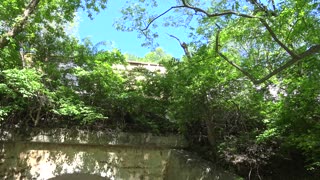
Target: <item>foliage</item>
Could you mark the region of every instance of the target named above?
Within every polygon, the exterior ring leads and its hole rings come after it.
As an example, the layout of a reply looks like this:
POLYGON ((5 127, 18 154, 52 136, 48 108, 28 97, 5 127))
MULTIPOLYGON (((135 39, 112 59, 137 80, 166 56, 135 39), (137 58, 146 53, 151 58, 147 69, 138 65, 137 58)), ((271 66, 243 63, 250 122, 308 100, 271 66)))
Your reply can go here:
POLYGON ((313 62, 301 64, 301 69, 299 70, 292 69, 288 78, 281 82, 278 86, 283 87, 282 97, 277 102, 270 117, 265 123, 267 124, 268 128, 265 132, 258 137, 263 138, 269 138, 276 137, 282 139, 286 146, 290 148, 294 147, 302 150, 305 154, 309 163, 309 168, 313 170, 319 168, 320 157, 318 156, 319 152, 319 147, 318 140, 320 139, 319 132, 319 113, 320 103, 319 98, 320 92, 319 75, 319 64, 318 60, 313 62))
POLYGON ((0 120, 11 127, 23 127, 53 125, 75 125, 83 127, 89 126, 97 128, 113 127, 128 130, 158 133, 175 132, 183 133, 188 139, 193 149, 199 151, 208 157, 236 168, 243 175, 260 177, 259 172, 272 164, 275 157, 284 159, 289 158, 291 153, 302 153, 306 161, 306 168, 315 173, 320 173, 320 122, 320 86, 319 35, 319 3, 311 0, 265 1, 248 0, 224 1, 194 1, 180 0, 167 3, 168 9, 160 5, 161 1, 130 1, 124 9, 122 21, 115 24, 118 29, 128 31, 138 30, 147 41, 144 45, 151 45, 159 35, 157 28, 161 19, 164 26, 180 27, 189 26, 191 43, 183 43, 176 37, 186 54, 181 60, 174 59, 162 49, 158 48, 141 58, 130 54, 124 55, 118 50, 104 51, 99 50, 104 43, 93 44, 88 38, 81 42, 65 33, 64 25, 73 21, 77 9, 85 8, 91 18, 93 13, 105 8, 106 0, 95 1, 91 0, 45 1, 31 0, 26 2, 19 0, 11 1, 5 0, 0 3, 0 8, 8 11, 0 11, 0 120), (116 65, 126 65, 125 58, 137 61, 159 63, 166 68, 165 73, 149 71, 142 67, 127 71, 115 69, 116 65))
POLYGON ((168 54, 161 48, 159 47, 155 49, 155 50, 148 53, 143 57, 138 57, 134 55, 130 54, 125 54, 126 60, 129 61, 145 62, 154 63, 159 63, 167 61, 170 61, 173 57, 169 54, 168 54))
POLYGON ((144 58, 142 58, 142 61, 149 62, 158 63, 162 61, 167 61, 173 58, 172 57, 172 56, 168 54, 161 48, 156 48, 155 50, 146 54, 144 58))
POLYGON ((39 121, 44 115, 48 115, 45 112, 50 110, 53 106, 52 102, 53 102, 54 93, 47 90, 44 85, 41 81, 41 74, 37 73, 34 69, 25 69, 21 70, 15 69, 1 71, 1 75, 4 79, 1 83, 1 101, 3 105, 1 108, 2 114, 1 118, 3 119, 7 116, 11 115, 14 118, 23 118, 21 117, 30 118, 37 125, 39 121))
POLYGON ((27 66, 24 57, 29 53, 34 53, 38 51, 36 55, 42 57, 38 59, 42 62, 48 59, 48 56, 52 55, 52 49, 63 48, 63 46, 59 46, 62 39, 67 39, 65 32, 65 26, 69 23, 73 21, 76 15, 76 11, 80 8, 86 9, 88 16, 92 17, 92 12, 98 12, 106 7, 107 0, 92 1, 90 0, 83 1, 77 0, 72 0, 62 1, 58 0, 50 1, 30 0, 26 1, 16 0, 5 0, 0 2, 0 8, 7 10, 0 13, 0 42, 1 56, 0 60, 1 68, 13 68, 19 66, 27 66))
MULTIPOLYGON (((179 0, 174 3, 164 3, 154 0, 148 3, 131 1, 122 9, 123 16, 115 25, 117 29, 124 31, 130 31, 137 30, 146 40, 145 45, 153 44, 159 35, 157 28, 160 22, 165 26, 180 27, 189 26, 190 36, 194 39, 188 44, 199 47, 212 41, 217 54, 232 66, 241 72, 250 80, 256 84, 260 84, 266 81, 300 61, 305 61, 317 55, 320 51, 319 37, 315 34, 320 28, 318 12, 319 4, 311 0, 306 1, 302 0, 298 1, 292 0, 284 2, 248 0, 243 0, 228 2, 223 0, 219 1, 199 1, 179 0), (150 7, 155 11, 148 11, 150 7)), ((184 50, 188 49, 187 45, 180 42, 181 46, 184 50)))
POLYGON ((96 108, 88 106, 85 106, 83 102, 79 101, 80 102, 72 102, 75 100, 71 99, 60 99, 58 103, 61 106, 57 109, 52 111, 55 113, 59 115, 63 116, 63 118, 70 118, 77 120, 82 124, 89 124, 95 121, 103 119, 105 119, 107 118, 103 116, 103 114, 97 112, 96 108))
MULTIPOLYGON (((319 21, 319 2, 310 0, 291 0, 283 2, 273 1, 240 0, 236 1, 199 1, 179 0, 168 4, 154 0, 147 3, 132 1, 122 11, 123 17, 114 24, 116 28, 123 31, 137 31, 147 41, 142 45, 149 45, 156 44, 156 38, 162 35, 157 31, 159 26, 184 27, 189 27, 191 41, 187 44, 183 43, 176 37, 185 52, 192 47, 196 49, 193 54, 186 53, 182 63, 168 62, 166 78, 170 85, 169 90, 169 101, 168 112, 178 124, 181 131, 188 134, 203 130, 214 151, 226 152, 230 149, 234 149, 238 152, 249 153, 241 148, 243 142, 249 147, 255 142, 261 144, 273 142, 284 151, 299 151, 304 153, 309 164, 309 168, 319 172, 319 115, 319 68, 320 39, 316 32, 320 30, 319 21), (228 137, 232 137, 234 143, 226 143, 228 137), (249 133, 247 140, 240 140, 249 133), (193 129, 197 123, 200 127, 193 129), (281 147, 277 142, 283 142, 281 147)), ((259 157, 257 150, 254 157, 259 157)))
POLYGON ((169 88, 169 84, 164 84, 166 81, 166 77, 156 71, 155 72, 151 72, 146 69, 142 68, 136 68, 124 75, 125 82, 124 83, 124 90, 122 95, 120 99, 120 105, 126 105, 126 112, 133 118, 136 125, 135 128, 144 131, 148 129, 155 133, 162 133, 175 131, 176 128, 174 124, 167 119, 166 118, 166 113, 169 102, 169 98, 165 93, 169 88))

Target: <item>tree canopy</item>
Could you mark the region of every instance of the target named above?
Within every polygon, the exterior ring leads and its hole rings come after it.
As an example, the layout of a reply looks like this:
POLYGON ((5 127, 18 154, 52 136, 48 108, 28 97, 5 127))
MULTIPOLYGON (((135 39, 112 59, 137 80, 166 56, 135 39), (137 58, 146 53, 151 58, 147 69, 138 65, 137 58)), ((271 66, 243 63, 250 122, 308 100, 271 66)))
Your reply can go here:
POLYGON ((173 57, 169 54, 165 52, 162 48, 159 47, 154 50, 144 55, 146 56, 142 57, 138 57, 132 54, 125 54, 127 60, 130 61, 146 62, 157 63, 165 62, 166 61, 170 61, 173 57))
MULTIPOLYGON (((317 34, 319 30, 319 2, 312 0, 302 0, 276 1, 272 0, 262 1, 257 0, 217 1, 207 1, 177 0, 176 4, 168 5, 168 2, 161 2, 154 0, 147 3, 144 1, 131 1, 128 6, 123 8, 123 17, 115 24, 119 30, 128 31, 137 30, 146 40, 146 45, 153 43, 154 39, 158 37, 157 27, 161 25, 190 29, 190 36, 193 37, 193 41, 187 43, 190 45, 195 44, 197 48, 205 45, 216 50, 216 55, 228 62, 229 64, 240 71, 250 80, 255 84, 260 84, 283 71, 302 61, 307 61, 311 59, 316 60, 320 51, 320 40, 317 34), (155 13, 149 9, 156 9, 158 6, 161 12, 155 13), (163 6, 168 6, 164 11, 163 6), (198 22, 192 22, 193 18, 198 22)), ((180 43, 183 49, 187 49, 186 44, 180 43)))
POLYGON ((123 54, 118 50, 101 50, 97 47, 104 43, 93 44, 88 38, 80 40, 67 34, 65 29, 68 24, 73 23, 77 10, 84 9, 91 18, 108 5, 106 0, 2 0, 0 6, 0 41, 0 129, 8 128, 25 131, 32 127, 72 127, 102 129, 112 128, 127 131, 152 132, 157 134, 166 133, 180 133, 186 136, 192 149, 245 177, 281 177, 278 169, 289 164, 294 168, 302 166, 309 171, 296 171, 295 178, 317 176, 320 172, 320 61, 319 57, 320 47, 320 3, 315 0, 237 0, 233 1, 221 0, 214 1, 188 0, 165 1, 149 0, 128 0, 122 11, 123 16, 115 24, 116 29, 124 31, 138 31, 146 40, 143 45, 150 46, 154 45, 158 36, 168 36, 176 40, 186 54, 180 59, 175 59, 160 48, 156 48, 142 57, 130 54, 123 54), (166 68, 166 72, 150 71, 142 67, 126 71, 115 69, 116 65, 127 65, 126 60, 132 60, 159 63, 166 68), (190 32, 189 41, 171 31, 161 35, 157 30, 158 26, 184 28, 190 32))

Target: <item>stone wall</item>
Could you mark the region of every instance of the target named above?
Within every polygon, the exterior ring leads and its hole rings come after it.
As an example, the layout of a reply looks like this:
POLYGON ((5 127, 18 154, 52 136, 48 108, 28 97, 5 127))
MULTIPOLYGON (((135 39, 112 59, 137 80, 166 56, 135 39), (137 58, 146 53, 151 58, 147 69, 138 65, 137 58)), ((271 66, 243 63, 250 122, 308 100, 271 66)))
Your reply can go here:
POLYGON ((159 180, 166 179, 170 180, 201 179, 210 179, 210 177, 233 177, 228 175, 224 176, 225 172, 207 170, 212 169, 211 165, 195 156, 189 162, 188 152, 173 149, 182 149, 186 147, 186 142, 181 136, 155 136, 151 134, 130 133, 116 132, 95 132, 75 130, 56 129, 39 130, 35 129, 26 134, 22 135, 18 133, 4 132, 0 139, 1 143, 0 164, 0 179, 35 179, 39 180, 52 178, 57 180, 66 179, 74 179, 79 180, 80 175, 84 179, 88 177, 95 179, 138 180, 159 180))
POLYGON ((187 143, 185 139, 181 136, 174 135, 162 136, 156 136, 149 133, 130 133, 110 131, 89 131, 73 129, 66 129, 59 128, 55 129, 33 129, 26 134, 21 134, 10 131, 4 131, 0 137, 0 141, 9 142, 15 142, 24 141, 37 143, 45 143, 68 144, 98 145, 109 146, 146 146, 151 147, 172 148, 176 148, 180 149, 186 147, 187 143))

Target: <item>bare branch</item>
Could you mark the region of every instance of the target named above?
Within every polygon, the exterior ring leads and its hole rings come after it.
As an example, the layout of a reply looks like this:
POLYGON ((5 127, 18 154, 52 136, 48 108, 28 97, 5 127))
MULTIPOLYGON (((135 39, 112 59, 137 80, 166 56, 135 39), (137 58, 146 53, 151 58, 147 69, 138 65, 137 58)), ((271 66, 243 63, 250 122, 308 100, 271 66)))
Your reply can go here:
POLYGON ((256 82, 258 82, 250 73, 246 71, 238 65, 230 60, 223 54, 220 52, 217 53, 231 65, 240 71, 246 76, 255 84, 260 84, 256 82))
POLYGON ((216 37, 216 48, 215 46, 217 54, 223 58, 225 60, 231 65, 237 69, 250 79, 254 84, 256 83, 256 79, 248 72, 232 61, 222 53, 219 50, 220 45, 219 42, 219 36, 221 29, 219 25, 217 23, 216 25, 218 29, 216 37))
POLYGON ((147 26, 143 29, 140 30, 143 31, 147 30, 152 23, 159 18, 167 13, 173 9, 179 8, 183 8, 185 6, 173 6, 171 7, 167 10, 151 20, 152 21, 148 22, 147 26))
POLYGON ((23 28, 26 24, 28 19, 30 16, 35 10, 40 1, 41 0, 31 0, 30 3, 29 3, 21 16, 21 18, 13 27, 13 28, 6 33, 2 35, 1 34, 0 41, 0 49, 4 48, 7 44, 8 46, 9 40, 10 38, 14 38, 16 36, 21 32, 22 32, 23 28))
POLYGON ((189 58, 191 58, 191 55, 188 49, 188 47, 186 43, 185 42, 181 42, 180 39, 173 35, 168 34, 169 36, 176 39, 177 40, 184 51, 185 55, 189 58))
POLYGON ((273 71, 264 77, 257 81, 256 82, 255 84, 260 84, 269 79, 273 76, 288 68, 294 64, 312 55, 320 52, 320 45, 316 45, 314 46, 313 46, 306 51, 300 54, 296 57, 293 58, 289 61, 283 65, 273 71))
POLYGON ((217 13, 213 13, 211 14, 204 10, 200 8, 192 6, 185 1, 187 0, 182 0, 183 6, 185 8, 191 9, 195 11, 196 12, 200 12, 204 14, 208 17, 215 17, 229 15, 234 15, 247 18, 258 18, 258 17, 250 15, 237 12, 230 10, 224 10, 223 12, 217 13))
POLYGON ((234 15, 247 18, 260 18, 255 16, 254 16, 237 12, 230 10, 224 10, 223 12, 217 13, 209 13, 206 11, 200 8, 189 5, 185 0, 182 0, 183 4, 184 5, 177 6, 173 6, 168 9, 162 13, 151 20, 144 29, 141 29, 141 31, 144 31, 148 29, 153 22, 167 13, 173 9, 181 8, 185 8, 194 10, 196 13, 199 12, 203 13, 204 14, 208 17, 216 17, 228 15, 234 15))
POLYGON ((315 54, 320 53, 320 45, 317 45, 313 46, 306 51, 293 58, 287 62, 283 65, 276 69, 259 80, 256 80, 251 74, 244 70, 239 66, 231 61, 224 55, 222 53, 218 52, 218 54, 230 64, 240 71, 246 76, 255 84, 260 84, 266 81, 275 75, 279 73, 302 60, 311 56, 315 54))
POLYGON ((273 11, 276 11, 275 3, 274 0, 271 0, 272 2, 273 11))
POLYGON ((304 58, 305 58, 314 54, 319 53, 320 53, 320 44, 316 44, 318 45, 315 45, 311 47, 306 51, 298 55, 299 57, 304 58))
POLYGON ((221 28, 216 22, 215 26, 216 25, 218 29, 216 37, 216 47, 215 48, 217 49, 215 49, 217 53, 219 52, 219 48, 220 44, 219 43, 220 38, 219 35, 220 37, 221 28))
POLYGON ((297 58, 297 55, 291 50, 282 42, 280 41, 274 32, 265 20, 261 19, 260 20, 260 21, 264 26, 270 34, 273 39, 289 54, 292 58, 297 58))
POLYGON ((295 55, 291 57, 293 58, 281 66, 265 76, 259 80, 258 80, 248 72, 238 65, 232 61, 222 53, 219 50, 219 45, 220 47, 219 40, 219 34, 221 30, 221 28, 216 24, 217 28, 218 26, 218 31, 216 37, 216 51, 218 54, 220 56, 225 60, 231 65, 237 69, 241 72, 247 77, 255 84, 260 84, 266 81, 275 75, 279 73, 293 65, 298 62, 315 54, 320 53, 320 45, 318 44, 313 46, 306 51, 298 55, 295 55))
POLYGON ((269 10, 266 4, 265 6, 262 2, 258 2, 257 0, 246 0, 253 5, 255 9, 254 11, 260 11, 265 13, 265 15, 270 16, 277 16, 276 12, 276 8, 274 2, 274 0, 272 0, 272 2, 273 10, 269 10))

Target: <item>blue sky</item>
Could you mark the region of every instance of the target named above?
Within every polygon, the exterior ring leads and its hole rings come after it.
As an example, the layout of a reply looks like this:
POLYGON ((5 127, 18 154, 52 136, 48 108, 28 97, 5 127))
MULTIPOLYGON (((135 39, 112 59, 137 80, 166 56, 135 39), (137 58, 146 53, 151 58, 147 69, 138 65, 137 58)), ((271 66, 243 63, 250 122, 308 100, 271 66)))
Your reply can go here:
MULTIPOLYGON (((122 16, 120 12, 121 8, 125 2, 124 0, 120 0, 118 1, 109 1, 107 9, 103 10, 98 14, 93 16, 94 18, 92 21, 85 12, 80 12, 80 18, 78 28, 78 35, 81 39, 89 37, 94 44, 103 41, 109 42, 110 48, 115 48, 120 49, 122 53, 128 53, 136 55, 142 57, 147 53, 151 51, 151 49, 146 47, 141 47, 142 42, 143 44, 143 39, 139 39, 137 36, 137 32, 124 32, 118 31, 113 27, 114 19, 122 16)), ((178 37, 182 40, 187 37, 187 32, 182 28, 159 28, 160 37, 157 41, 162 49, 166 52, 172 55, 177 58, 179 58, 183 55, 183 51, 178 42, 178 41, 168 36, 166 33, 172 34, 178 37)))

